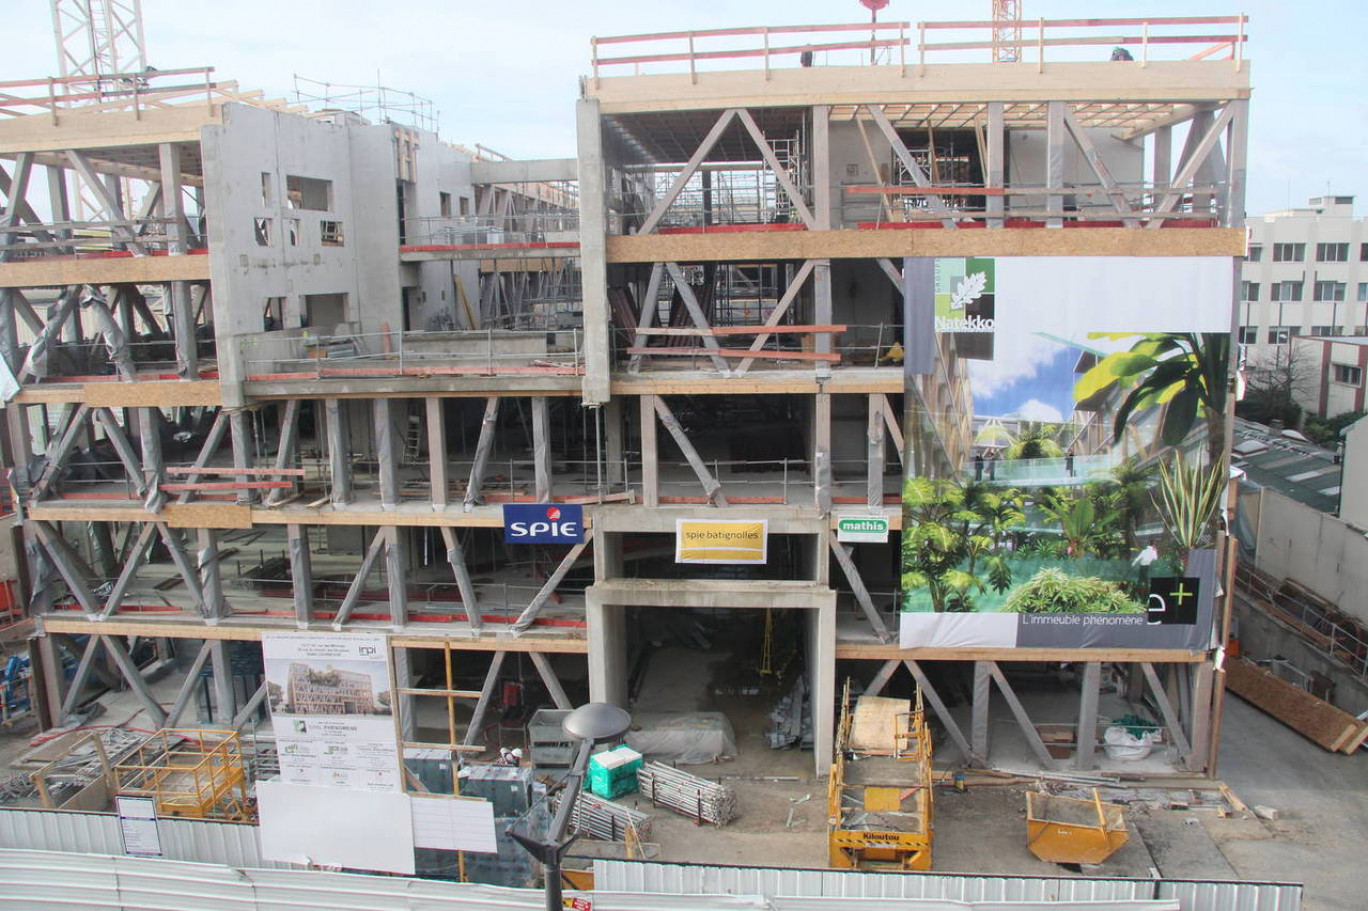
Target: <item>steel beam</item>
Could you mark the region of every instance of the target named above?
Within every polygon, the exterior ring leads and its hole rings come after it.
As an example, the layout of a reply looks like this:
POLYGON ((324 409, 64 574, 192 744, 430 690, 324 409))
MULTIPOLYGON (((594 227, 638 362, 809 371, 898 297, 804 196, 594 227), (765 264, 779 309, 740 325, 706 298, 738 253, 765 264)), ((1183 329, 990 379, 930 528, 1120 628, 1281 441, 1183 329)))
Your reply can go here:
POLYGON ((347 621, 360 600, 365 582, 381 550, 385 547, 390 528, 377 528, 371 543, 366 552, 356 576, 353 580, 333 621, 334 629, 340 630, 347 621))
POLYGON ((462 606, 471 629, 478 633, 482 627, 482 618, 476 592, 472 583, 466 562, 464 552, 456 535, 456 530, 448 526, 441 526, 441 532, 447 551, 447 558, 452 568, 461 598, 462 606))
POLYGON ((992 677, 1005 698, 1023 734, 1042 765, 1046 769, 1053 769, 1055 764, 1033 723, 996 662, 985 662, 992 677))
POLYGON ((520 634, 531 627, 541 610, 574 564, 593 540, 593 532, 591 528, 585 532, 584 540, 574 545, 561 561, 515 622, 509 629, 516 634, 520 634))
POLYGON ((574 708, 565 692, 551 665, 550 660, 544 653, 534 651, 527 653, 546 687, 557 709, 566 710, 574 708))
POLYGON ((682 171, 643 222, 638 231, 641 235, 652 233, 665 213, 674 202, 712 149, 724 134, 732 119, 739 113, 737 109, 726 109, 720 116, 702 142, 686 163, 682 171))
POLYGON ((106 652, 112 657, 129 686, 142 704, 154 730, 165 727, 166 715, 137 667, 119 638, 114 636, 100 636, 106 652))
POLYGON ((710 472, 680 425, 677 419, 664 401, 663 397, 653 396, 654 409, 659 418, 679 447, 703 487, 710 505, 727 505, 728 501, 721 491, 721 483, 710 472))
POLYGON ((170 710, 167 714, 166 723, 167 727, 175 727, 179 722, 181 717, 189 703, 204 667, 211 656, 211 640, 204 640, 201 645, 193 662, 184 679, 170 710))
POLYGON ((831 551, 847 578, 857 602, 876 633, 882 642, 890 642, 892 636, 877 609, 845 545, 839 541, 835 531, 828 529, 828 540, 831 551))
POLYGON ((482 487, 487 465, 494 443, 500 399, 497 395, 487 399, 466 491, 464 497, 464 505, 467 511, 483 502, 482 487))
POLYGON ((1162 716, 1166 729, 1169 733, 1178 752, 1185 765, 1191 762, 1193 751, 1182 726, 1181 720, 1175 711, 1166 691, 1159 679, 1153 664, 1149 662, 1140 662, 1140 666, 1162 716))
MULTIPOLYGON (((915 185, 921 188, 928 188, 933 185, 925 173, 912 157, 905 144, 886 116, 881 106, 875 105, 865 105, 866 109, 888 142, 894 154, 912 179, 915 185)), ((926 197, 929 209, 941 219, 943 227, 954 229, 958 227, 941 195, 932 193, 926 197)))
POLYGON ((467 746, 474 746, 482 730, 485 717, 493 700, 506 652, 496 651, 491 654, 491 663, 486 675, 481 692, 470 721, 462 745, 467 746))
POLYGON ((974 767, 986 767, 986 758, 972 749, 968 740, 918 662, 906 658, 903 663, 912 674, 925 700, 930 703, 934 711, 948 734, 961 751, 967 765, 974 767))
POLYGON ((729 369, 724 358, 717 352, 720 346, 717 340, 710 332, 710 326, 700 304, 677 263, 670 262, 665 265, 678 293, 696 328, 703 331, 702 341, 719 373, 724 376, 729 375, 729 369))

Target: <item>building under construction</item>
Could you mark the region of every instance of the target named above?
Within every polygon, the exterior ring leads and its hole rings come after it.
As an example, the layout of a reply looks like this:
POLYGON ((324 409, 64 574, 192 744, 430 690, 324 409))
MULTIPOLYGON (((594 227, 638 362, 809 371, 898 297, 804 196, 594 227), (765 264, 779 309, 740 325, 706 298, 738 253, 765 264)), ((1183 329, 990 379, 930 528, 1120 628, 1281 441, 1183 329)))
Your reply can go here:
MULTIPOLYGON (((1211 768, 1224 683, 1214 658, 1227 609, 1216 597, 1204 639, 1145 645, 925 637, 906 624, 904 479, 1026 481, 1063 489, 1122 464, 1158 458, 1151 434, 1186 397, 1127 404, 1125 384, 1103 385, 1044 418, 1022 410, 984 411, 982 368, 1010 350, 1007 276, 1056 267, 1084 276, 1124 259, 1114 284, 1152 294, 1157 312, 1217 311, 1218 325, 1095 325, 1096 330, 1230 332, 1242 231, 1249 74, 1242 16, 1192 19, 941 23, 755 28, 595 39, 580 88, 576 159, 518 160, 446 144, 417 117, 365 115, 337 98, 309 105, 267 99, 202 69, 76 75, 1 85, 0 354, 16 383, 4 408, 16 577, 37 628, 30 644, 42 724, 57 726, 106 684, 134 690, 153 728, 187 727, 194 704, 219 727, 250 724, 270 687, 254 673, 263 634, 304 631, 381 633, 389 644, 400 742, 411 749, 496 748, 515 736, 520 711, 599 701, 669 710, 672 692, 704 693, 678 709, 723 708, 744 745, 781 693, 805 725, 816 774, 832 762, 840 681, 850 677, 871 693, 919 685, 945 761, 1000 765, 988 718, 1005 705, 1041 767, 1092 768, 1103 689, 1149 704, 1181 769, 1211 768), (761 524, 762 558, 727 562, 680 560, 681 527, 734 520, 761 524), (997 261, 997 314, 972 287, 952 322, 930 333, 931 290, 946 262, 997 261), (580 541, 522 544, 505 539, 506 505, 583 511, 580 541), (151 693, 143 668, 158 660, 186 681, 170 708, 151 693), (1057 451, 1015 463, 1004 456, 1047 422, 1057 451), (1076 722, 1070 759, 1052 756, 1037 723, 1076 722), (1064 665, 1071 681, 1041 706, 1019 690, 1064 665), (847 541, 844 517, 887 520, 886 536, 847 541)), ((1072 385, 1115 350, 1059 331, 1049 355, 1072 385)), ((1225 452, 1224 423, 1207 419, 1187 437, 1191 450, 1225 452)), ((1226 537, 1217 535, 1212 580, 1228 569, 1226 537)), ((1123 543, 1139 550, 1147 519, 1123 543)))

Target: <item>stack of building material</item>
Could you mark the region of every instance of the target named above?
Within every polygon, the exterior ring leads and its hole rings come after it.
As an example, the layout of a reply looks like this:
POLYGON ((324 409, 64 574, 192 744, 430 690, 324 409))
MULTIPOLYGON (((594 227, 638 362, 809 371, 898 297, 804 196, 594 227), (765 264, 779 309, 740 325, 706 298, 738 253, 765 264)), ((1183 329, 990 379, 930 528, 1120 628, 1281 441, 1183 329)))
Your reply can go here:
MULTIPOLYGON (((596 796, 586 790, 581 792, 573 811, 570 823, 573 832, 600 840, 622 842, 626 840, 629 832, 634 830, 639 841, 649 841, 651 833, 651 819, 650 815, 596 796)), ((556 799, 557 810, 562 798, 559 794, 556 799)))
POLYGON ((737 816, 736 796, 734 789, 685 772, 663 763, 653 762, 644 765, 638 772, 638 781, 641 794, 652 802, 653 806, 662 805, 682 815, 700 822, 708 822, 720 827, 737 816))
POLYGON ((591 757, 588 772, 588 790, 601 798, 612 799, 637 790, 636 772, 641 767, 643 760, 642 754, 626 746, 622 746, 615 749, 595 754, 591 757))

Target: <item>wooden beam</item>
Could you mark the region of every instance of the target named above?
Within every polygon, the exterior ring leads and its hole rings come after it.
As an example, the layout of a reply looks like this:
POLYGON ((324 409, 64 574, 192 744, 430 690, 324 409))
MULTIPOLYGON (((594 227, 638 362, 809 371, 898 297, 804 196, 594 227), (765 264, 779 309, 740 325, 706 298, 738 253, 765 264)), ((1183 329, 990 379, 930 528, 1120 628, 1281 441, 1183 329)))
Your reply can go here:
MULTIPOLYGON (((1158 231, 1111 227, 1097 227, 1060 232, 1036 228, 987 228, 975 230, 923 230, 887 229, 668 235, 619 235, 607 237, 607 261, 612 264, 660 262, 775 262, 815 259, 899 259, 910 257, 1111 256, 1165 257, 1182 256, 1243 256, 1246 240, 1242 230, 1222 228, 1166 228, 1158 231)), ((1159 217, 1150 221, 1153 226, 1165 221, 1159 217)))

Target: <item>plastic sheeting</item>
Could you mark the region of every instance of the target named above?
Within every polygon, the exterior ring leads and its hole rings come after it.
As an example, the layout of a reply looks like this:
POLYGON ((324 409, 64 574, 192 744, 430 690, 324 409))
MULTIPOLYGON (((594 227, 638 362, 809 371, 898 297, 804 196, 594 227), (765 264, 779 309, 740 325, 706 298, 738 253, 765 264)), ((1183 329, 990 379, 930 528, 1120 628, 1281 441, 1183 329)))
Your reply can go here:
POLYGON ((725 714, 714 712, 694 712, 690 713, 644 713, 634 716, 634 724, 640 728, 627 734, 626 741, 631 748, 645 755, 648 759, 689 765, 710 763, 722 758, 729 758, 736 755, 736 743, 733 729, 725 714))

